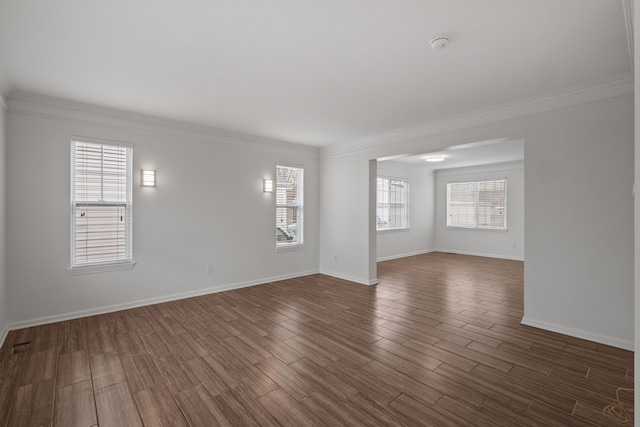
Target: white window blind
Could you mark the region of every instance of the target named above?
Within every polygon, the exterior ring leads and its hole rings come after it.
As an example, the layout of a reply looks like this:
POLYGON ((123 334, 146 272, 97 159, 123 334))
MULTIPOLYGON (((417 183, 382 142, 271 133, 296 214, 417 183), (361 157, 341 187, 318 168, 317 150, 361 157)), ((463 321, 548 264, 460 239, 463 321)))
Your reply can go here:
POLYGON ((448 213, 447 220, 447 226, 454 227, 488 229, 507 229, 506 199, 507 189, 507 179, 502 180, 476 181, 453 183, 447 184, 448 213))
POLYGON ((303 244, 303 235, 304 229, 303 225, 304 187, 304 170, 301 168, 277 165, 276 170, 276 245, 279 247, 301 245, 303 244))
POLYGON ((77 140, 72 142, 71 161, 71 267, 77 267, 131 261, 132 255, 132 150, 130 146, 112 145, 77 140))
POLYGON ((391 178, 377 177, 377 206, 376 210, 377 218, 377 230, 392 229, 404 229, 409 228, 409 183, 407 180, 391 178))

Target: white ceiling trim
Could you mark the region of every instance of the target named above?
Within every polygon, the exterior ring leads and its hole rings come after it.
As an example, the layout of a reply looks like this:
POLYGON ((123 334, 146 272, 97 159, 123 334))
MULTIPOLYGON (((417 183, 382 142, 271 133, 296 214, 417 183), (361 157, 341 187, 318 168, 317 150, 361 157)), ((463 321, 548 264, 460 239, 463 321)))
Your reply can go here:
POLYGON ((319 156, 319 147, 311 146, 227 131, 204 126, 134 113, 66 100, 59 99, 26 92, 13 92, 7 99, 9 113, 43 117, 56 120, 78 122, 117 129, 124 129, 136 132, 154 133, 184 137, 200 138, 218 143, 230 144, 260 151, 275 152, 283 149, 307 155, 319 156))
POLYGON ((502 104, 470 113, 423 124, 418 126, 399 129, 346 142, 339 143, 327 146, 321 148, 321 155, 325 157, 345 155, 381 147, 395 143, 419 138, 444 132, 448 132, 466 128, 568 107, 603 99, 630 94, 634 92, 634 77, 632 71, 586 85, 575 86, 570 88, 502 104))
POLYGON ((633 20, 633 16, 634 12, 633 9, 634 5, 633 0, 622 0, 623 6, 625 26, 627 39, 627 44, 631 66, 633 70, 634 64, 634 39, 633 20))

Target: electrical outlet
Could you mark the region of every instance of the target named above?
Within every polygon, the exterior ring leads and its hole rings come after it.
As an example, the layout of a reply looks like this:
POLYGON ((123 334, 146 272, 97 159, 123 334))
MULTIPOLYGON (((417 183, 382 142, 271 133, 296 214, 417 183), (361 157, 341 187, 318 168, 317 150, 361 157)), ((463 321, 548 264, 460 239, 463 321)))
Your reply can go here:
POLYGON ((213 272, 214 267, 213 264, 207 264, 206 267, 206 271, 208 274, 212 274, 213 272))
POLYGON ((517 244, 515 241, 513 244, 513 249, 516 249, 517 248, 517 244))

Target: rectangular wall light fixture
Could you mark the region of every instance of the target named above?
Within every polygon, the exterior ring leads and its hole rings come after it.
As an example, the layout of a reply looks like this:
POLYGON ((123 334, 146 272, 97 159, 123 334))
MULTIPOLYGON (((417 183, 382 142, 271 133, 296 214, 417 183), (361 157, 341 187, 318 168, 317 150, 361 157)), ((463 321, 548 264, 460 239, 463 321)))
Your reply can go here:
POLYGON ((154 170, 142 170, 141 173, 141 186, 146 187, 155 187, 156 185, 156 171, 154 170))

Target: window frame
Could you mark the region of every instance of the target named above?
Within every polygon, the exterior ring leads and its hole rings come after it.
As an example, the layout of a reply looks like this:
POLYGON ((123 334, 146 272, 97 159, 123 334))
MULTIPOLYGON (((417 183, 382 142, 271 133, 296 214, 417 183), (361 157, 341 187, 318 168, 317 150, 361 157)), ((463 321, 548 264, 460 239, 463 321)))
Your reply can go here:
POLYGON ((447 199, 446 208, 447 210, 446 215, 447 221, 446 225, 447 229, 470 230, 486 231, 507 232, 508 230, 508 181, 506 177, 504 178, 468 180, 448 182, 446 188, 446 195, 447 199), (489 182, 504 182, 504 193, 503 208, 504 226, 492 226, 480 225, 479 216, 479 210, 480 197, 479 184, 486 183, 489 182), (475 184, 475 197, 474 204, 475 226, 461 225, 451 225, 451 186, 457 184, 471 184, 471 183, 475 184))
POLYGON ((136 264, 133 260, 133 176, 133 143, 78 136, 73 136, 70 145, 70 266, 67 272, 72 275, 116 270, 131 269, 136 264), (124 208, 125 223, 124 238, 124 255, 116 258, 96 261, 77 262, 76 250, 77 232, 77 222, 76 213, 78 208, 85 207, 94 208, 103 207, 124 208), (125 195, 124 200, 117 201, 113 200, 104 200, 105 185, 102 181, 104 174, 104 164, 100 165, 101 180, 100 187, 101 194, 100 199, 76 200, 77 153, 78 144, 89 144, 100 145, 102 150, 107 147, 125 148, 125 195))
MULTIPOLYGON (((284 251, 301 249, 305 247, 304 240, 305 235, 304 230, 304 186, 305 182, 304 177, 305 173, 303 165, 299 165, 284 163, 277 163, 274 183, 276 227, 275 241, 276 245, 276 251, 284 251), (297 177, 296 190, 296 203, 286 203, 286 195, 285 198, 285 203, 278 203, 279 179, 278 170, 281 168, 300 170, 301 174, 297 177), (278 232, 279 228, 277 222, 278 214, 278 210, 283 208, 290 209, 295 209, 296 221, 296 230, 295 241, 278 241, 278 232)), ((285 234, 290 232, 288 230, 284 230, 285 234)))
MULTIPOLYGON (((410 218, 411 220, 410 209, 411 204, 410 201, 411 194, 410 189, 410 183, 409 179, 405 178, 394 177, 383 175, 378 175, 376 178, 376 231, 380 232, 395 231, 410 230, 410 218), (405 221, 407 225, 392 227, 389 223, 389 227, 379 227, 378 212, 379 204, 378 192, 379 194, 378 183, 381 179, 388 181, 387 193, 390 193, 391 181, 399 181, 405 183, 405 188, 404 190, 406 202, 404 203, 406 215, 405 221)), ((391 201, 387 202, 388 210, 391 211, 391 201)), ((387 218, 387 223, 390 221, 387 218)))

